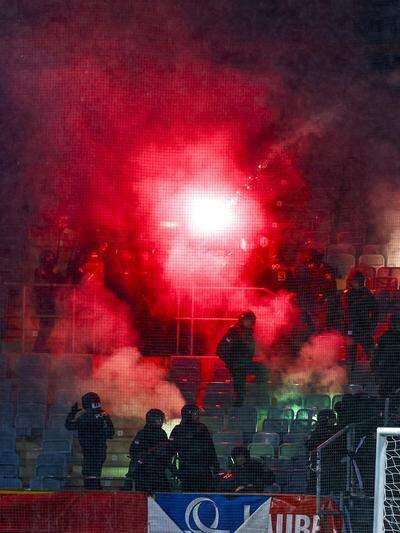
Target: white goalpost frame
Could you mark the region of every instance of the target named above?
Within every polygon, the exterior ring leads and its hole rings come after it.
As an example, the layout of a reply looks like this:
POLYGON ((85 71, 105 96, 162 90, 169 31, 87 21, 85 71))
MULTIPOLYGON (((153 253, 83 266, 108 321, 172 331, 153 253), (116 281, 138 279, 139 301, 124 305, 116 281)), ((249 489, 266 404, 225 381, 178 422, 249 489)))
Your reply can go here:
POLYGON ((384 533, 384 505, 386 476, 386 462, 387 436, 400 436, 400 427, 385 427, 377 429, 376 451, 375 474, 374 508, 374 516, 373 533, 384 533))

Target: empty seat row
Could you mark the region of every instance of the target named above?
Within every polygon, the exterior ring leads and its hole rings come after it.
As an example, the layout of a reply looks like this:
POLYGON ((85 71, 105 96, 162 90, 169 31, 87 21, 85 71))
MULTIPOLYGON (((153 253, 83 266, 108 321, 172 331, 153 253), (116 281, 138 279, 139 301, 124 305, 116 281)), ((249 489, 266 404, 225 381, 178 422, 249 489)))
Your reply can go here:
POLYGON ((273 397, 272 401, 275 406, 281 409, 290 409, 290 406, 295 406, 296 409, 304 409, 319 410, 334 407, 337 402, 342 398, 341 394, 334 395, 331 401, 329 394, 313 394, 309 394, 299 395, 285 399, 281 399, 278 397, 273 397))
MULTIPOLYGON (((251 456, 255 458, 273 458, 277 456, 282 459, 287 459, 297 457, 307 457, 307 451, 303 443, 286 443, 276 446, 266 443, 253 443, 248 444, 248 448, 251 456)), ((232 452, 233 446, 231 443, 220 443, 215 445, 217 456, 222 457, 229 457, 232 452)))
MULTIPOLYGON (((339 251, 329 250, 327 254, 327 263, 335 269, 336 273, 339 278, 346 278, 355 267, 356 265, 356 260, 355 255, 348 253, 344 253, 339 251)), ((380 268, 385 266, 385 259, 383 255, 379 254, 362 254, 358 260, 358 268, 362 269, 370 267, 376 271, 380 268)))
POLYGON ((66 454, 52 451, 48 451, 44 448, 40 456, 38 457, 35 469, 35 478, 30 483, 30 488, 33 490, 57 490, 63 488, 65 484, 65 480, 67 476, 69 467, 69 459, 66 454))
MULTIPOLYGON (((252 435, 250 442, 252 444, 260 444, 272 446, 274 449, 278 449, 281 444, 299 444, 304 445, 309 434, 304 432, 294 433, 286 433, 283 437, 277 433, 258 432, 252 435)), ((215 435, 214 444, 219 455, 223 455, 228 451, 229 454, 231 449, 234 445, 243 444, 243 435, 239 434, 236 435, 232 433, 223 433, 215 435)))
POLYGON ((283 435, 289 432, 289 429, 293 433, 305 433, 311 431, 313 426, 314 422, 313 420, 296 419, 292 421, 285 419, 276 420, 267 418, 263 420, 262 427, 262 431, 269 433, 277 433, 283 435))

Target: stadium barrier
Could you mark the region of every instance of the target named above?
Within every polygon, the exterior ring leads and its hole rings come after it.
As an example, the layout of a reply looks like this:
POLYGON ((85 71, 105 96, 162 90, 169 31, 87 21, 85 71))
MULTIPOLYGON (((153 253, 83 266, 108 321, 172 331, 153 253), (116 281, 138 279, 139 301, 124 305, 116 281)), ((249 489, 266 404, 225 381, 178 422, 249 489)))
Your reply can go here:
POLYGON ((160 493, 151 498, 139 493, 107 492, 0 492, 0 532, 19 532, 23 531, 69 533, 126 533, 193 533, 197 532, 220 533, 347 533, 349 530, 335 502, 327 498, 323 499, 324 508, 329 509, 335 513, 327 517, 323 526, 316 513, 316 500, 313 496, 250 494, 180 494, 160 493))
POLYGON ((133 533, 146 533, 148 526, 148 498, 142 493, 105 492, 0 492, 0 532, 69 533, 133 533))

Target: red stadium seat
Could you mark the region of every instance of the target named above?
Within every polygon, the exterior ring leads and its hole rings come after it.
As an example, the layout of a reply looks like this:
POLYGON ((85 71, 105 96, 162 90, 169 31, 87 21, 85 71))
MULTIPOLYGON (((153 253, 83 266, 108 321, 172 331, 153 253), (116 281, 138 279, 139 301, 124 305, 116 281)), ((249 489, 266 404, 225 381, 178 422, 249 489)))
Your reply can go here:
POLYGON ((379 277, 390 277, 391 275, 391 270, 393 270, 389 267, 380 267, 377 271, 376 276, 379 277))
POLYGON ((390 271, 390 276, 393 277, 397 278, 397 279, 400 284, 400 268, 398 267, 392 267, 390 271))
POLYGON ((374 284, 374 288, 377 290, 386 290, 393 291, 397 290, 398 286, 398 282, 397 278, 393 277, 377 277, 375 280, 374 284))
POLYGON ((370 266, 376 269, 385 266, 385 259, 383 255, 379 254, 364 254, 359 257, 359 265, 363 265, 370 266))
POLYGON ((376 273, 376 269, 374 267, 367 265, 363 264, 359 264, 354 270, 360 271, 364 274, 365 278, 369 278, 371 279, 375 278, 376 273))

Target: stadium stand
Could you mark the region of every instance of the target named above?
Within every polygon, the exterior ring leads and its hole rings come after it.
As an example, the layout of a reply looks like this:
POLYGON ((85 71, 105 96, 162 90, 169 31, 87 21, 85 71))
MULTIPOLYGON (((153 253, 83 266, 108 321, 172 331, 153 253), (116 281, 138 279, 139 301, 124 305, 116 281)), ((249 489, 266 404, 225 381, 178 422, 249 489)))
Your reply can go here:
POLYGON ((359 257, 358 264, 372 267, 376 270, 375 271, 379 269, 380 268, 385 266, 385 259, 383 255, 379 254, 364 254, 359 257))
POLYGON ((331 267, 335 269, 337 277, 342 279, 346 278, 353 268, 354 268, 356 260, 354 255, 346 253, 336 253, 332 254, 327 254, 327 262, 331 267))
POLYGON ((219 433, 215 433, 212 437, 215 444, 220 443, 228 443, 232 444, 232 446, 243 443, 243 432, 241 431, 226 431, 219 433))
POLYGON ((290 421, 294 419, 294 413, 293 409, 288 408, 284 408, 270 407, 268 410, 268 418, 274 420, 288 420, 290 421))
POLYGON ((304 409, 311 409, 317 411, 323 409, 329 409, 331 406, 331 400, 329 395, 319 394, 306 394, 304 397, 304 409))
POLYGON ((270 419, 268 418, 263 421, 262 428, 263 432, 268 432, 277 433, 281 435, 288 432, 289 428, 289 420, 282 419, 278 420, 270 419))
MULTIPOLYGON (((210 432, 211 433, 217 433, 221 432, 224 428, 224 419, 223 415, 219 415, 221 416, 202 416, 200 417, 200 421, 206 425, 210 432)), ((239 427, 241 426, 237 426, 235 427, 239 427)))
POLYGON ((278 447, 280 442, 280 438, 279 434, 276 433, 258 432, 254 434, 253 435, 252 443, 260 443, 272 445, 276 450, 278 447))
POLYGON ((249 449, 251 457, 258 458, 262 459, 275 456, 275 450, 273 445, 265 443, 252 443, 249 445, 249 449))

